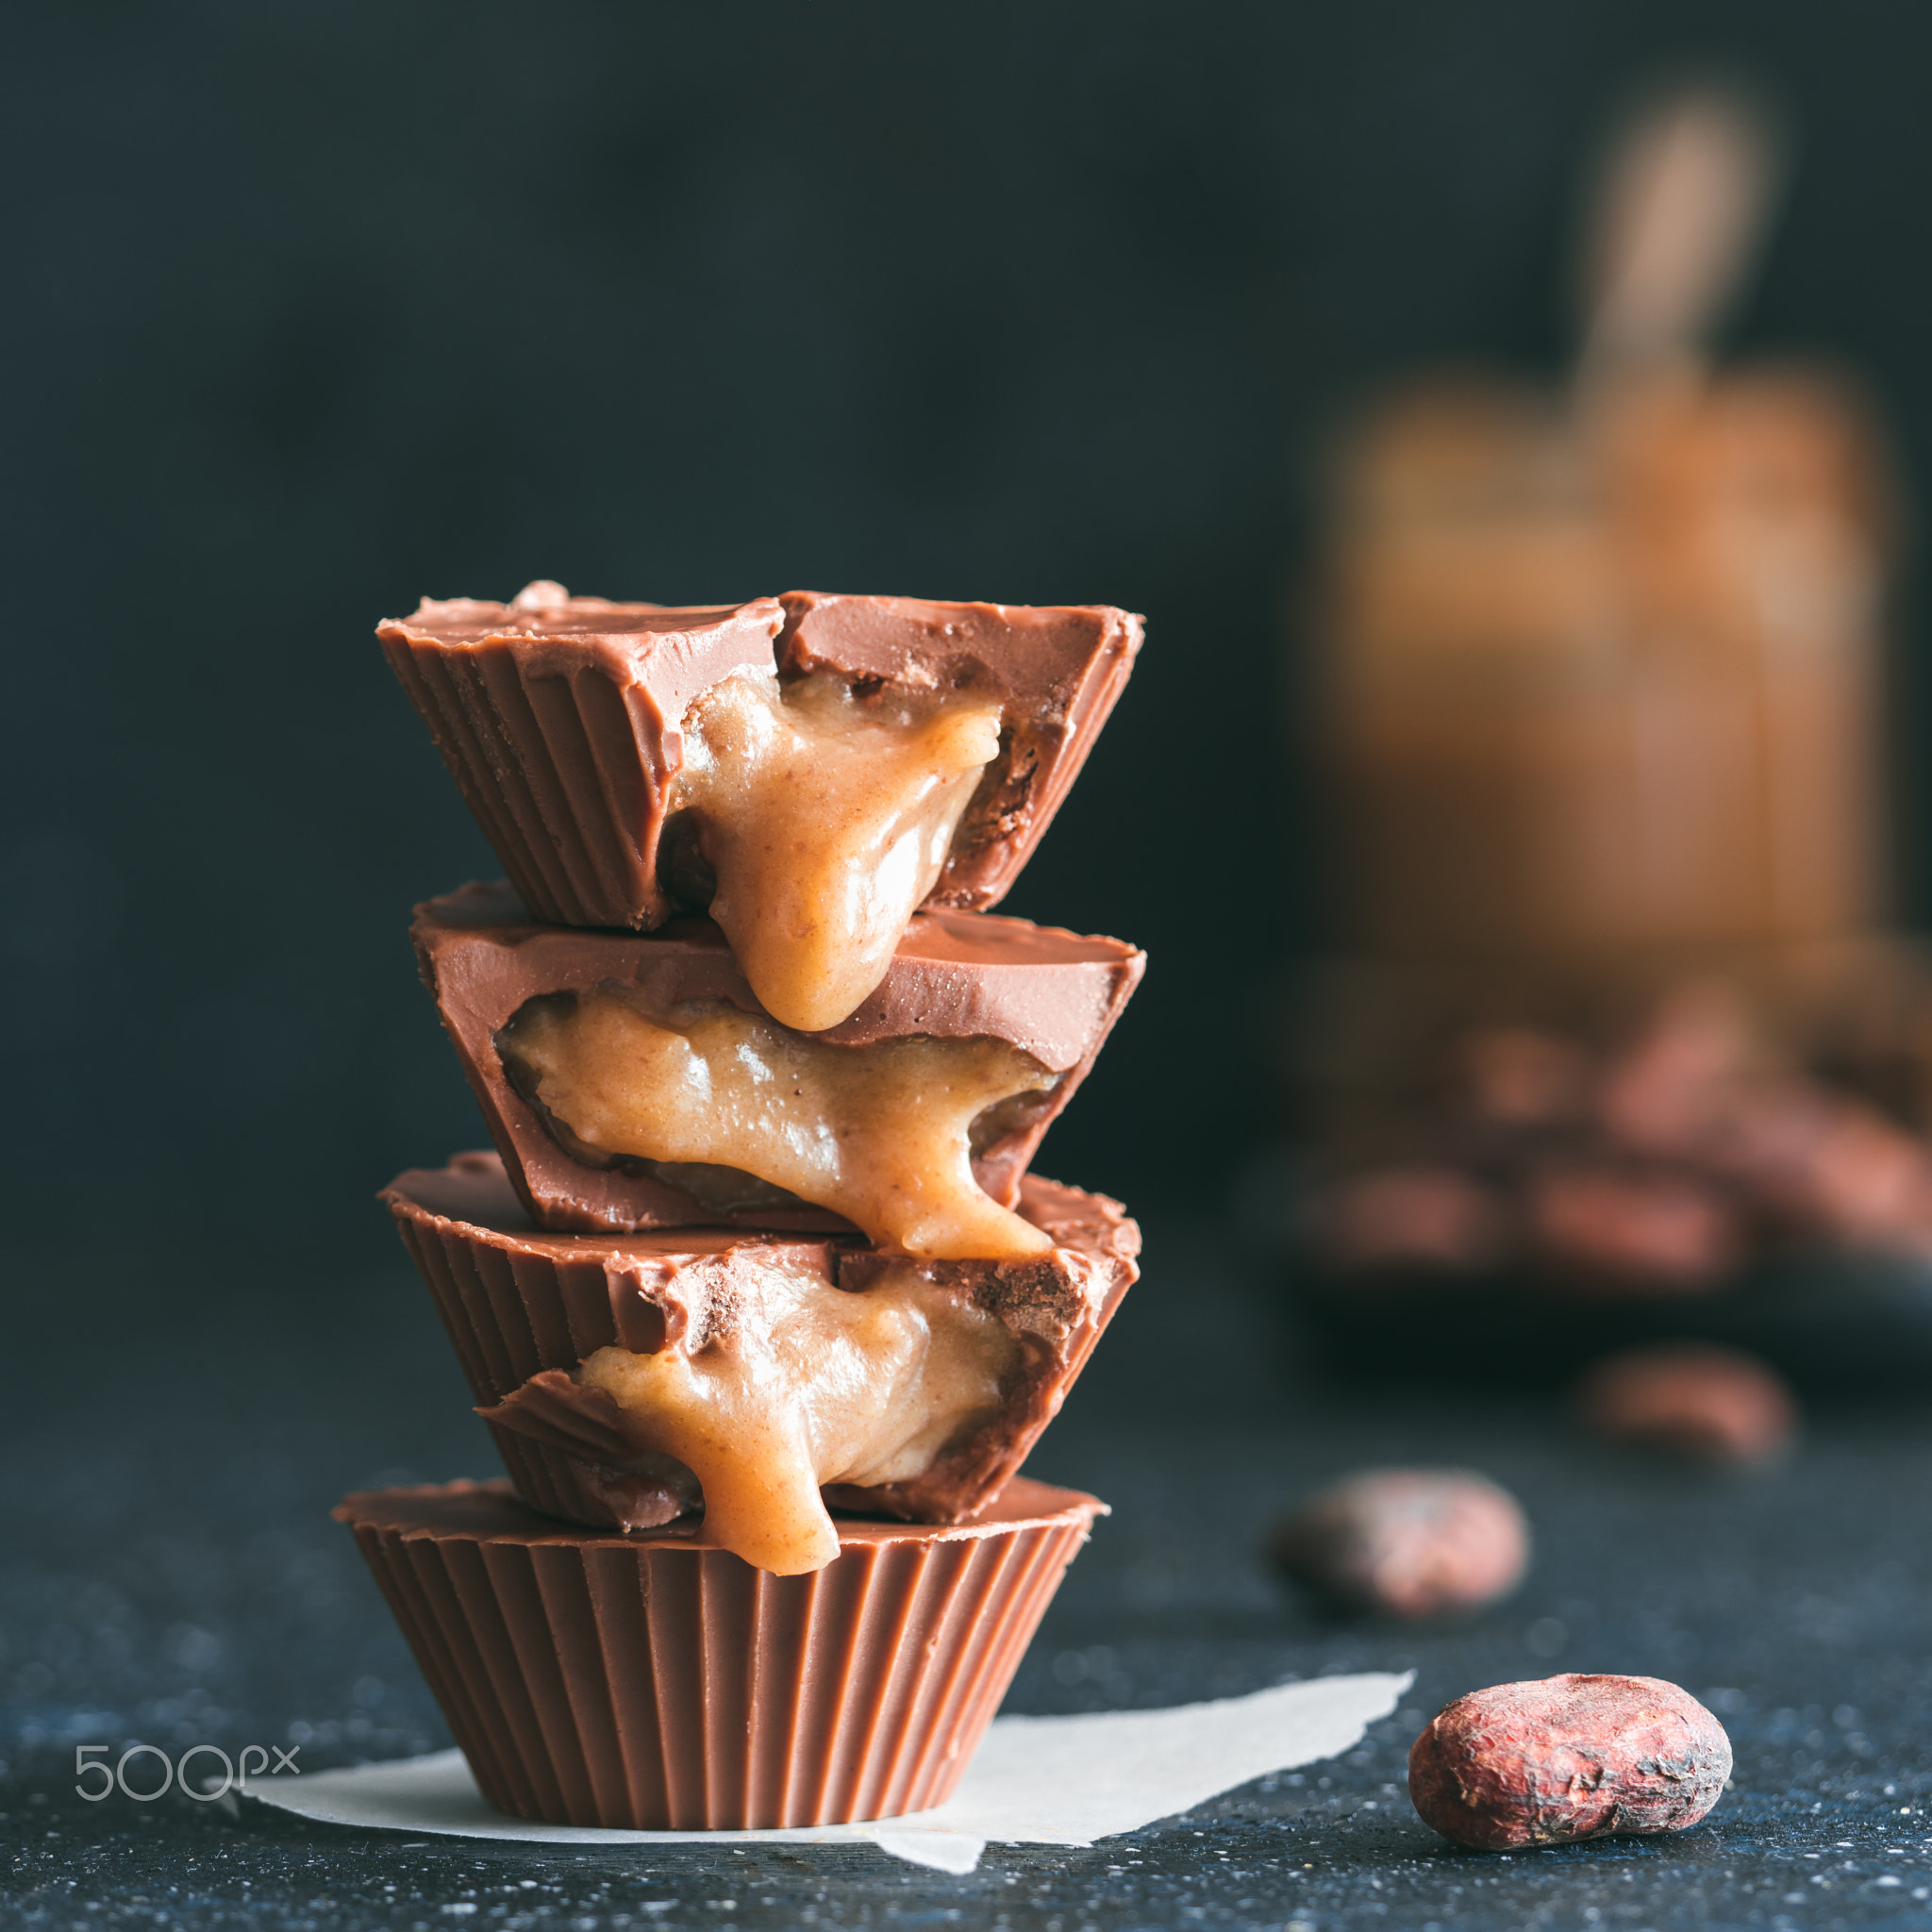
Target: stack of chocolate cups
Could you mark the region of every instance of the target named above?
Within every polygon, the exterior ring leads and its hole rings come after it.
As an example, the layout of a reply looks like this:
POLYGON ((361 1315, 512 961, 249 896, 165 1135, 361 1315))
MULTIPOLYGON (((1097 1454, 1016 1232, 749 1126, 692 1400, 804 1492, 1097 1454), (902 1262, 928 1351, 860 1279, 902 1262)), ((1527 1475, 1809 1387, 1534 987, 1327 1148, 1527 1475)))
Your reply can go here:
POLYGON ((1051 819, 1131 671, 1141 620, 1107 607, 1038 608, 797 593, 719 609, 614 604, 536 583, 510 604, 431 601, 378 636, 509 877, 419 907, 416 952, 495 1147, 401 1175, 383 1192, 461 1360, 509 1480, 358 1493, 341 1505, 487 1797, 509 1814, 576 1825, 679 1829, 832 1824, 929 1809, 952 1792, 1100 1503, 1018 1473, 1135 1276, 1140 1234, 1116 1203, 1030 1174, 1038 1141, 1091 1066, 1144 968, 1134 947, 991 914, 1051 819))

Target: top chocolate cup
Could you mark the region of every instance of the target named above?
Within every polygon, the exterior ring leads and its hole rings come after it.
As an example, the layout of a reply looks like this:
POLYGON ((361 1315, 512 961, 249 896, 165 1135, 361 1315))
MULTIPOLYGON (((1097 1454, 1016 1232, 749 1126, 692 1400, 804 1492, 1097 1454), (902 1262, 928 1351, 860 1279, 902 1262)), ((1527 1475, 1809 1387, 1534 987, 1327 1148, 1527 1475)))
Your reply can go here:
POLYGON ((434 600, 377 629, 386 653, 525 904, 547 923, 650 930, 678 910, 708 910, 727 935, 764 1007, 787 1024, 810 1033, 841 1023, 872 991, 910 915, 922 905, 981 909, 1004 896, 1052 818, 1126 679, 1142 637, 1140 618, 1108 607, 1019 607, 796 592, 722 608, 675 608, 568 596, 558 585, 533 583, 511 604, 434 600))

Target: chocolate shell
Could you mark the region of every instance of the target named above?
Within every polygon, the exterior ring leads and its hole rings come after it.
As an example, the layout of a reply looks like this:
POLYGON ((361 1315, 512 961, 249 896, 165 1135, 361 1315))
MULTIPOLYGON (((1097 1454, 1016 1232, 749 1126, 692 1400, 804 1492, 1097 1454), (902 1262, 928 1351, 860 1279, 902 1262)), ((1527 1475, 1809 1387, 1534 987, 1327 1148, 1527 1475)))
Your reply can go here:
POLYGON ((1002 746, 972 800, 930 903, 980 909, 1006 893, 1053 816, 1125 682, 1143 636, 1140 618, 1107 607, 1027 608, 798 592, 730 607, 680 608, 568 596, 558 585, 533 583, 510 605, 477 600, 425 601, 409 618, 386 620, 376 631, 387 657, 524 902, 548 922, 648 930, 677 908, 658 867, 659 841, 684 754, 682 721, 692 700, 736 670, 827 671, 859 683, 902 685, 911 691, 958 691, 1001 703, 1002 746))
MULTIPOLYGON (((707 1224, 815 1232, 856 1232, 841 1216, 791 1196, 735 1210, 703 1200, 633 1161, 596 1166, 569 1153, 508 1076, 495 1041, 500 1030, 533 997, 613 985, 636 987, 660 1008, 693 998, 724 1000, 749 1013, 762 1012, 720 931, 708 920, 681 917, 650 935, 574 929, 533 922, 508 885, 472 885, 417 908, 412 932, 421 969, 510 1177, 532 1217, 543 1227, 596 1232, 707 1224)), ((810 1039, 854 1048, 909 1035, 1008 1041, 1060 1076, 974 1158, 977 1185, 1002 1207, 1011 1208, 1038 1142, 1080 1083, 1144 971, 1145 955, 1116 939, 1086 937, 1002 916, 941 911, 916 916, 881 987, 845 1022, 810 1039)))
POLYGON ((810 1575, 773 1578, 703 1540, 611 1536, 561 1529, 517 1502, 501 1483, 378 1491, 348 1496, 334 1514, 351 1527, 487 1799, 510 1815, 586 1827, 690 1830, 834 1824, 899 1815, 941 1805, 958 1783, 1064 1571, 1105 1507, 1093 1498, 1018 1478, 980 1524, 944 1528, 844 1522, 839 1557, 810 1575))
MULTIPOLYGON (((406 1247, 423 1275, 517 1490, 533 1507, 569 1521, 604 1526, 654 1527, 672 1516, 663 1481, 620 1466, 636 1455, 614 1402, 571 1381, 569 1372, 598 1349, 613 1345, 647 1355, 704 1333, 711 1301, 730 1299, 733 1257, 795 1260, 857 1291, 883 1266, 906 1262, 846 1240, 697 1229, 606 1236, 563 1236, 532 1227, 493 1154, 459 1154, 444 1170, 407 1172, 383 1191, 406 1247)), ((1008 1484, 1063 1400, 1137 1274, 1140 1231, 1115 1202, 1029 1175, 1022 1185, 1018 1211, 1052 1235, 1057 1248, 1040 1261, 924 1263, 926 1278, 991 1312, 1023 1343, 994 1420, 942 1454, 919 1476, 873 1488, 827 1487, 826 1506, 940 1524, 973 1519, 1008 1484)))
POLYGON ((425 601, 409 619, 385 621, 376 632, 392 670, 427 724, 445 763, 524 902, 558 923, 653 926, 675 909, 656 874, 668 794, 683 761, 682 718, 692 699, 738 669, 769 670, 783 608, 770 597, 733 607, 679 608, 570 597, 557 585, 537 582, 509 605, 478 600, 425 601))
POLYGON ((1128 679, 1144 633, 1141 617, 1110 607, 1031 607, 794 591, 780 598, 786 617, 776 643, 781 675, 829 672, 855 683, 880 681, 924 690, 957 690, 998 695, 1005 716, 1002 748, 968 808, 929 905, 985 910, 1005 896, 1048 826, 1128 679))

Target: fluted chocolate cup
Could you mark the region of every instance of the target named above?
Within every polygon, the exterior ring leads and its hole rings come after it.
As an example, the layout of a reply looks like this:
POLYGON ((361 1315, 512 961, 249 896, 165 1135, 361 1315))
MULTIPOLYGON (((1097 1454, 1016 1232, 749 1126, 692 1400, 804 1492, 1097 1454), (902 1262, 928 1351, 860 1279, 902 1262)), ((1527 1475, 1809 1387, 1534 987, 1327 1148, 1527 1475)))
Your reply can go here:
POLYGON ((931 904, 976 909, 995 904, 1008 891, 1055 814, 1126 681, 1143 635, 1140 617, 1107 607, 1026 607, 798 592, 721 608, 671 608, 569 595, 559 585, 539 581, 508 605, 481 600, 425 601, 409 618, 386 620, 377 629, 386 656, 524 902, 544 922, 649 930, 683 902, 703 906, 660 876, 660 852, 677 809, 676 782, 685 761, 684 718, 693 700, 736 673, 829 674, 856 686, 963 691, 1001 703, 1002 740, 958 831, 931 904))
POLYGON ((941 1805, 958 1784, 1064 1571, 1106 1507, 1091 1497, 1017 1478, 976 1524, 946 1526, 841 1521, 838 1557, 811 1574, 774 1577, 693 1535, 624 1536, 561 1528, 516 1500, 502 1482, 391 1490, 350 1495, 334 1511, 353 1531, 487 1799, 508 1814, 564 1824, 642 1829, 711 1829, 831 1824, 902 1815, 941 1805))
MULTIPOLYGON (((576 1524, 642 1530, 672 1521, 691 1501, 664 1484, 661 1462, 641 1471, 616 1405, 572 1381, 572 1370, 608 1346, 649 1355, 702 1335, 734 1301, 733 1260, 791 1259, 844 1288, 862 1289, 876 1271, 900 1259, 837 1237, 676 1228, 611 1236, 554 1234, 533 1227, 494 1153, 459 1154, 443 1169, 407 1172, 383 1191, 405 1244, 425 1281, 517 1491, 535 1507, 576 1524)), ((1018 1211, 1050 1233, 1057 1246, 1037 1261, 925 1263, 928 1278, 996 1317, 1014 1341, 996 1412, 942 1449, 920 1474, 871 1487, 827 1485, 826 1506, 943 1524, 980 1512, 1017 1471, 1071 1388, 1138 1271, 1139 1229, 1115 1202, 1029 1175, 1021 1184, 1018 1211)))
MULTIPOLYGON (((571 1141, 505 1054, 520 1016, 541 1002, 623 991, 649 1011, 676 1011, 688 1002, 712 1002, 768 1022, 723 934, 708 921, 678 919, 653 936, 569 929, 536 923, 502 883, 468 886, 417 907, 411 931, 421 972, 513 1185, 538 1224, 553 1229, 597 1234, 658 1226, 705 1226, 854 1234, 855 1224, 836 1212, 730 1170, 606 1157, 571 1141)), ((1083 1082, 1142 976, 1146 956, 1129 944, 1000 916, 948 912, 915 918, 877 991, 840 1025, 815 1037, 782 1031, 792 1051, 813 1039, 850 1054, 888 1053, 915 1037, 956 1042, 1001 1041, 1040 1065, 1048 1083, 990 1108, 972 1153, 973 1178, 992 1201, 1008 1208, 1043 1136, 1083 1082)))

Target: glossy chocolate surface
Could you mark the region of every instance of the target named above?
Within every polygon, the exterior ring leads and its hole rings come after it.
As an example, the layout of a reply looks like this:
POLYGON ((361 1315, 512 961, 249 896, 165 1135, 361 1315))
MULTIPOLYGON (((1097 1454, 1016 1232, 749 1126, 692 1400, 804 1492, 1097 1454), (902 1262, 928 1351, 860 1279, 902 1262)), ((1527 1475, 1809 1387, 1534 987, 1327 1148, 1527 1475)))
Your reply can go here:
POLYGON ((679 891, 658 873, 659 845, 684 755, 684 717, 694 698, 735 671, 835 674, 861 687, 891 684, 915 693, 960 692, 1001 704, 1003 746, 975 792, 930 904, 984 909, 1006 893, 1051 820, 1124 685, 1143 636, 1141 618, 1108 607, 1021 607, 798 592, 721 608, 675 608, 569 596, 558 585, 532 584, 509 605, 473 599, 425 600, 414 614, 377 626, 384 652, 526 906, 558 924, 651 929, 679 909, 679 891))
POLYGON ((1020 1480, 992 1521, 962 1529, 841 1524, 838 1556, 819 1574, 774 1579, 697 1536, 666 1541, 561 1530, 489 1484, 392 1490, 348 1496, 334 1514, 352 1529, 485 1795, 504 1812, 565 1824, 684 1830, 828 1824, 924 1809, 942 1803, 959 1780, 1063 1573, 1104 1507, 1092 1497, 1020 1480))

